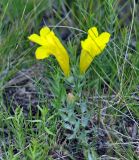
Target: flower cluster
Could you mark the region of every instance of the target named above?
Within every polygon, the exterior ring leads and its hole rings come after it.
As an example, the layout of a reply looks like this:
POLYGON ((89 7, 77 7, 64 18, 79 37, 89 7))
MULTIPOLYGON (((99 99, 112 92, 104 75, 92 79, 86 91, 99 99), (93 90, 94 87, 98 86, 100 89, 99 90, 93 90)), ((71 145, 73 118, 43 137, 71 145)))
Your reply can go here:
MULTIPOLYGON (((70 75, 70 71, 69 58, 68 54, 66 50, 60 41, 54 33, 55 32, 51 31, 48 27, 43 27, 40 31, 40 35, 34 34, 33 34, 28 37, 28 39, 42 46, 38 47, 35 53, 37 59, 42 59, 47 58, 51 55, 54 55, 58 62, 60 66, 64 73, 64 75, 68 77, 70 75)), ((85 73, 88 68, 95 57, 96 56, 100 54, 105 49, 106 45, 109 41, 110 37, 110 35, 108 32, 104 32, 99 35, 96 27, 93 27, 88 30, 88 34, 87 39, 86 39, 83 41, 81 41, 82 51, 81 49, 80 61, 79 68, 80 66, 80 71, 82 74, 85 73)))

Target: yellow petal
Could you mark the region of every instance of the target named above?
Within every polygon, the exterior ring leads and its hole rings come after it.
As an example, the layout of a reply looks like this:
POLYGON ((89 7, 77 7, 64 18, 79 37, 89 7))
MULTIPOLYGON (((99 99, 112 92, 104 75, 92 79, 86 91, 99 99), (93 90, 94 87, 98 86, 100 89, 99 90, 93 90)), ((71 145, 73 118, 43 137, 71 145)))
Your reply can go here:
POLYGON ((47 42, 47 47, 51 48, 54 52, 57 47, 56 43, 55 42, 55 37, 56 37, 53 31, 50 31, 45 38, 47 42))
POLYGON ((92 44, 90 53, 92 56, 96 56, 100 54, 100 52, 101 54, 104 48, 105 48, 106 44, 101 41, 99 41, 98 37, 96 40, 92 41, 92 44))
POLYGON ((50 54, 50 50, 46 48, 42 47, 38 47, 35 53, 36 57, 36 59, 43 59, 49 57, 50 54))
POLYGON ((91 56, 90 53, 83 49, 82 48, 80 59, 80 72, 81 74, 85 73, 86 69, 87 70, 94 58, 94 57, 91 56))
POLYGON ((81 41, 81 43, 82 49, 87 50, 85 51, 91 52, 92 46, 92 40, 91 40, 88 38, 83 41, 81 41))
POLYGON ((93 40, 89 38, 85 39, 87 40, 81 41, 81 44, 82 48, 88 52, 89 52, 89 54, 93 57, 94 57, 100 53, 101 53, 102 49, 100 45, 101 44, 99 44, 97 39, 93 39, 93 40))
POLYGON ((109 41, 110 37, 110 34, 106 32, 102 33, 101 35, 94 39, 87 38, 87 39, 81 42, 82 48, 89 52, 92 57, 93 55, 93 57, 98 55, 105 49, 106 45, 109 41))
POLYGON ((110 34, 107 32, 102 32, 104 33, 100 34, 96 41, 96 43, 98 50, 96 53, 96 55, 99 55, 105 48, 107 43, 109 42, 110 38, 110 34))
POLYGON ((31 41, 36 43, 40 45, 46 45, 47 43, 45 39, 41 37, 36 34, 33 34, 29 36, 28 39, 31 40, 31 41))
POLYGON ((98 38, 100 42, 105 44, 109 42, 110 38, 110 34, 107 32, 102 32, 104 33, 100 34, 98 38))
POLYGON ((50 33, 50 29, 47 27, 43 27, 40 31, 40 36, 46 38, 46 36, 50 33))
POLYGON ((98 32, 96 27, 93 27, 89 29, 88 32, 88 37, 91 37, 89 38, 94 39, 98 37, 98 32))

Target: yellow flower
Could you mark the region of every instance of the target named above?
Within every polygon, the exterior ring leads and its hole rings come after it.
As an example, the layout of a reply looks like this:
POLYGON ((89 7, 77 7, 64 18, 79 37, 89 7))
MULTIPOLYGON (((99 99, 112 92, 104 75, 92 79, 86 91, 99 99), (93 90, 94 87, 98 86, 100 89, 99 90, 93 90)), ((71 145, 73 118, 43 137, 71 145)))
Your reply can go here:
POLYGON ((104 49, 105 48, 107 43, 108 43, 110 38, 110 34, 108 32, 104 32, 99 35, 98 34, 97 28, 95 27, 93 27, 88 30, 88 35, 87 39, 86 39, 83 41, 81 41, 82 51, 81 49, 80 64, 80 71, 81 73, 85 73, 85 72, 88 68, 91 63, 95 57, 96 56, 100 54, 104 49))
POLYGON ((33 34, 28 37, 31 41, 36 43, 42 46, 38 47, 35 53, 37 59, 42 59, 47 58, 51 55, 54 55, 56 58, 59 64, 65 75, 65 76, 69 76, 70 73, 69 58, 68 54, 66 50, 60 41, 56 36, 53 31, 52 31, 47 27, 43 27, 40 31, 40 36, 36 34, 33 34))

